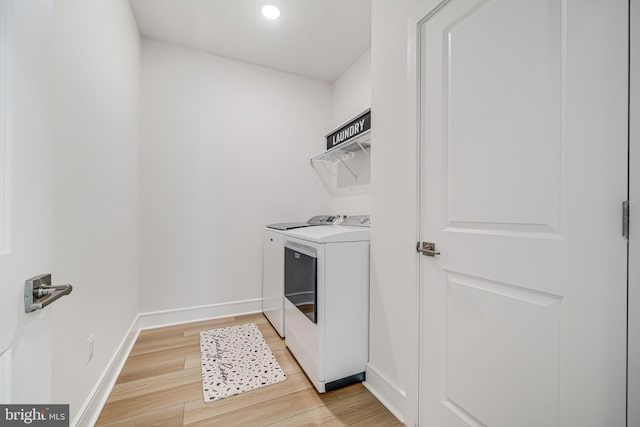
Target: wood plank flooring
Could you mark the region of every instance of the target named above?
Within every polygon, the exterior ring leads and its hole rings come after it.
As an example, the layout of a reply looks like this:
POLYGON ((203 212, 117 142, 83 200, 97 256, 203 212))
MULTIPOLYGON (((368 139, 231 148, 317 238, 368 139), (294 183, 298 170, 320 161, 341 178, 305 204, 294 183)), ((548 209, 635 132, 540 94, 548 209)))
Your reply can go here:
POLYGON ((106 403, 96 425, 100 427, 119 427, 238 426, 347 426, 399 426, 403 425, 360 384, 321 394, 317 392, 273 328, 262 314, 255 314, 173 326, 141 332, 106 403), (210 403, 204 403, 201 378, 199 332, 205 330, 256 322, 287 377, 285 381, 210 403))

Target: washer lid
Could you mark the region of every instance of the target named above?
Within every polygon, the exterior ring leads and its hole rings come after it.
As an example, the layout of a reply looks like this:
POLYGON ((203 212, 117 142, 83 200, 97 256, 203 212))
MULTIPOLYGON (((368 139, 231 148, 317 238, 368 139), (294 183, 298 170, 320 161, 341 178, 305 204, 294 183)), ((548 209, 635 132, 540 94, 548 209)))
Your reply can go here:
POLYGON ((288 230, 311 226, 311 224, 304 222, 289 222, 285 223, 281 223, 269 224, 265 226, 268 228, 278 230, 288 230))
POLYGON ((334 225, 335 226, 323 226, 302 228, 286 232, 285 235, 317 243, 332 243, 345 242, 366 241, 370 241, 370 230, 366 227, 359 227, 334 225))

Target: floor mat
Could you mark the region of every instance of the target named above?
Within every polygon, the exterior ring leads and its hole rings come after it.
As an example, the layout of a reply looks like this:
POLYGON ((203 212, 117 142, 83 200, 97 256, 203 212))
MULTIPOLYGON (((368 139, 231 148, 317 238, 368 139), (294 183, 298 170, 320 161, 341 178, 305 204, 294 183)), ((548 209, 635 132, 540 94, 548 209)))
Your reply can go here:
POLYGON ((258 327, 254 322, 242 325, 222 328, 200 332, 200 340, 204 402, 210 402, 283 381, 286 377, 267 344, 258 327))

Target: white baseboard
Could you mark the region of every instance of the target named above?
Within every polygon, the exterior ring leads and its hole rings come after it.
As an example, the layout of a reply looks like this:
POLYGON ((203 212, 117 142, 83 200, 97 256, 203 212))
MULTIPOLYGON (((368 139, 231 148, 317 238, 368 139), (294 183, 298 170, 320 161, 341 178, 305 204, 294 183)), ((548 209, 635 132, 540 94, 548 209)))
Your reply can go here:
POLYGON ((143 313, 139 314, 139 329, 142 330, 193 322, 240 315, 257 313, 262 312, 262 298, 215 304, 174 309, 143 313))
POLYGON ((248 300, 184 308, 143 313, 137 315, 107 366, 95 385, 85 403, 72 423, 72 427, 84 427, 93 426, 97 420, 133 346, 141 330, 197 321, 262 312, 262 298, 248 300))
POLYGON ((134 319, 128 331, 121 342, 113 356, 95 385, 77 416, 71 424, 74 427, 82 427, 93 426, 96 422, 109 395, 139 334, 140 329, 138 325, 139 319, 139 314, 134 319))
POLYGON ((390 411, 400 422, 405 423, 406 393, 395 385, 390 380, 371 364, 367 362, 366 369, 366 379, 363 385, 390 411))

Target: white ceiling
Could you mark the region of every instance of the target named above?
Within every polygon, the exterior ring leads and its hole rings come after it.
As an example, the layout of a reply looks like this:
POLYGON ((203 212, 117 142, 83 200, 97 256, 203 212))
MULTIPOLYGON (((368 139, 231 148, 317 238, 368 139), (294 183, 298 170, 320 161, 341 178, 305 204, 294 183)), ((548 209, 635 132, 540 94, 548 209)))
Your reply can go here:
POLYGON ((281 8, 281 17, 275 21, 269 21, 261 15, 258 6, 264 0, 131 0, 132 5, 141 34, 145 37, 238 60, 329 82, 333 82, 360 56, 370 47, 371 0, 274 0, 281 8))

